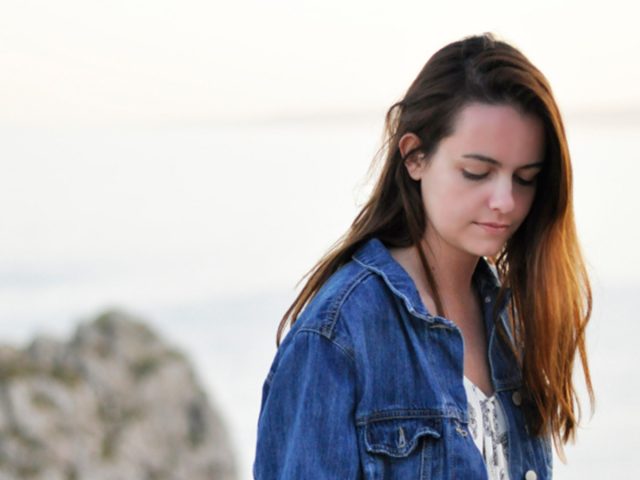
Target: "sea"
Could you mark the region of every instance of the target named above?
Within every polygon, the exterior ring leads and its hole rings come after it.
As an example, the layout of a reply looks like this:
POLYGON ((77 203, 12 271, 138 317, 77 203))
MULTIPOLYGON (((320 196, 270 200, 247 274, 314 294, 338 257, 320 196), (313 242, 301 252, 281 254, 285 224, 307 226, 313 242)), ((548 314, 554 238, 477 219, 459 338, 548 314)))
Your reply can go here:
MULTIPOLYGON (((146 126, 0 126, 1 162, 0 189, 0 344, 26 345, 36 334, 67 339, 77 325, 107 309, 119 308, 145 319, 165 340, 188 355, 213 405, 221 412, 235 451, 241 480, 250 480, 262 386, 276 350, 275 337, 279 320, 301 287, 299 281, 329 247, 344 233, 369 193, 376 169, 369 166, 378 153, 382 131, 381 115, 367 114, 279 119, 241 123, 204 122, 146 126)), ((640 198, 640 116, 573 113, 564 117, 573 161, 574 205, 577 227, 593 285, 594 311, 587 331, 589 360, 596 401, 592 411, 577 367, 576 388, 583 401, 583 420, 575 443, 565 447, 566 463, 555 460, 554 478, 568 480, 591 478, 633 478, 640 469, 640 415, 634 414, 640 395, 637 313, 640 309, 640 198)))

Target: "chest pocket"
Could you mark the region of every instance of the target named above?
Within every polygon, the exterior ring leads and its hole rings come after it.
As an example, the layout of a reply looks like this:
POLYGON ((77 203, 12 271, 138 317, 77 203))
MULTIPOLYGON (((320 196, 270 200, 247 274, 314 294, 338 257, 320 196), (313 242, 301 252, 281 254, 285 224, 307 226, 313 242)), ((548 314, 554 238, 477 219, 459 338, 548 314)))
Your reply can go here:
POLYGON ((369 420, 363 427, 364 446, 366 451, 363 467, 366 480, 408 479, 419 479, 423 480, 440 477, 442 457, 442 420, 438 418, 412 417, 402 417, 369 420))

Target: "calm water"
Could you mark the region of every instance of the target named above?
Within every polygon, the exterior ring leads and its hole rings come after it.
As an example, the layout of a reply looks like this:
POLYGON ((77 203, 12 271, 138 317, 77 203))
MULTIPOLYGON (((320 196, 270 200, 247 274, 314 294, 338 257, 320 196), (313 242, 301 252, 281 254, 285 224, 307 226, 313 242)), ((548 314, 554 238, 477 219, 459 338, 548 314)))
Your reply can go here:
MULTIPOLYGON (((68 130, 0 129, 3 148, 0 205, 0 338, 5 342, 24 342, 36 332, 66 336, 76 323, 111 305, 121 306, 146 318, 170 341, 190 354, 215 404, 224 412, 244 478, 249 480, 262 382, 275 352, 275 330, 280 316, 293 297, 293 286, 350 223, 367 191, 364 174, 376 149, 381 126, 376 119, 362 118, 336 122, 215 127, 207 126, 154 129, 84 129, 68 130)), ((638 430, 640 418, 633 410, 640 391, 635 344, 640 332, 634 313, 640 311, 640 230, 635 223, 639 212, 636 181, 640 176, 640 154, 635 147, 640 129, 635 125, 586 123, 576 119, 567 130, 574 159, 576 219, 594 282, 595 308, 589 331, 590 360, 597 397, 596 415, 584 427, 575 446, 567 448, 568 467, 556 462, 556 479, 624 477, 640 468, 638 430)))

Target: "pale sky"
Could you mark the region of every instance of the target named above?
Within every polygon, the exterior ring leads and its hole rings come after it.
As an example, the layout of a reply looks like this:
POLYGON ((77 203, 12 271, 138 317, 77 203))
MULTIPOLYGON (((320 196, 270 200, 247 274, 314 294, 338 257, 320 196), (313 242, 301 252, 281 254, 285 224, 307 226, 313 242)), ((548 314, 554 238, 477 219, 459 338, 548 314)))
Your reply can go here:
POLYGON ((365 1, 243 0, 232 2, 193 0, 111 0, 107 2, 80 0, 3 0, 0 12, 0 125, 43 126, 102 124, 175 124, 348 114, 382 111, 403 93, 429 56, 444 44, 470 34, 492 31, 521 48, 550 79, 562 108, 569 111, 602 110, 640 110, 640 69, 637 59, 640 41, 636 26, 639 8, 630 2, 540 1, 526 3, 500 0, 443 2, 413 1, 365 1))
MULTIPOLYGON (((631 129, 640 125, 640 68, 636 60, 640 39, 634 32, 637 8, 616 0, 607 3, 569 2, 458 1, 450 6, 433 2, 246 0, 230 2, 159 0, 59 1, 3 1, 0 13, 0 163, 0 260, 7 284, 23 293, 15 277, 58 279, 61 272, 82 272, 82 285, 118 270, 113 299, 139 290, 121 283, 141 272, 140 289, 147 291, 149 270, 171 271, 166 286, 155 286, 156 297, 185 296, 184 287, 203 295, 291 286, 348 226, 358 210, 356 190, 378 146, 384 111, 401 96, 431 54, 447 43, 473 33, 491 31, 520 47, 549 78, 564 113, 575 161, 576 183, 578 218, 588 252, 598 252, 603 276, 636 283, 639 229, 627 219, 635 214, 635 173, 640 167, 635 155, 635 130, 620 129, 621 120, 603 132, 601 115, 625 112, 631 129), (628 231, 618 249, 610 250, 607 235, 612 230, 628 231), (586 112, 598 121, 582 131, 577 121, 586 112), (607 194, 615 211, 602 211, 607 194), (299 120, 323 119, 313 125, 299 120), (279 268, 282 257, 290 269, 279 268), (285 246, 281 239, 297 239, 285 246)), ((19 298, 9 304, 34 305, 19 298)))

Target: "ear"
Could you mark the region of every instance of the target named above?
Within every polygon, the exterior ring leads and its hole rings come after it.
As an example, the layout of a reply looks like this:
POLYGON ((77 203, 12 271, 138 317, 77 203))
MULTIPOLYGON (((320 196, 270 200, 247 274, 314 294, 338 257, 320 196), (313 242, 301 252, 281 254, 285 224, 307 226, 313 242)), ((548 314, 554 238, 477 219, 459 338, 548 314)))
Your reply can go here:
POLYGON ((416 134, 410 132, 403 135, 400 139, 398 144, 401 155, 404 160, 404 163, 411 178, 415 180, 420 180, 421 178, 423 168, 426 163, 424 153, 419 151, 415 152, 414 150, 420 146, 421 142, 419 138, 416 134))

